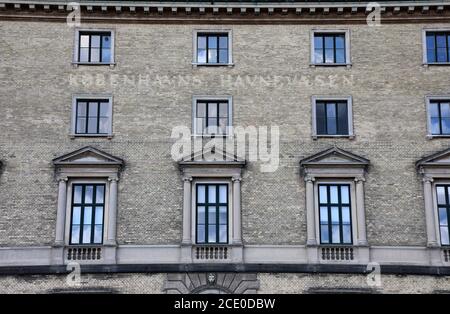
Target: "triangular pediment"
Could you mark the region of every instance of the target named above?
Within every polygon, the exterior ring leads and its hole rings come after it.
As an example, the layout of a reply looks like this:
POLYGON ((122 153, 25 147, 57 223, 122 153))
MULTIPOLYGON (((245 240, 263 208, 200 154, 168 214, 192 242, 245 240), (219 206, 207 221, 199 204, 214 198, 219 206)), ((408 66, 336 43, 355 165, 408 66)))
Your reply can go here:
POLYGON ((184 157, 178 162, 180 165, 195 164, 238 164, 245 165, 245 159, 240 158, 235 155, 217 148, 209 150, 202 150, 198 151, 184 157))
POLYGON ((53 160, 54 165, 123 165, 123 160, 107 153, 92 147, 88 146, 75 151, 64 155, 53 160))
POLYGON ((437 166, 450 166, 450 148, 447 149, 425 157, 416 162, 416 167, 437 166))
POLYGON ((300 166, 305 167, 315 165, 322 165, 337 166, 341 165, 350 166, 352 165, 357 166, 365 166, 369 165, 370 161, 362 157, 336 147, 331 148, 313 155, 306 158, 300 161, 300 166))

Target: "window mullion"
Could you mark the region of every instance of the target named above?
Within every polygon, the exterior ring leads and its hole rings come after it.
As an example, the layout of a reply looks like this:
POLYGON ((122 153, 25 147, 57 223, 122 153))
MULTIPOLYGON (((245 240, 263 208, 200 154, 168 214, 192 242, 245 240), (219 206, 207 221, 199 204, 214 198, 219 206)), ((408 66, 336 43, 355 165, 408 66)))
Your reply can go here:
POLYGON ((331 244, 333 243, 332 230, 331 210, 331 206, 330 199, 331 201, 330 192, 330 187, 331 186, 327 185, 327 205, 328 221, 329 237, 328 241, 330 245, 331 244))
POLYGON ((97 126, 96 131, 97 129, 97 134, 100 134, 100 101, 99 101, 96 103, 97 107, 97 126))
POLYGON ((88 34, 89 41, 88 48, 88 59, 90 63, 91 61, 91 41, 92 35, 90 34, 88 34))
POLYGON ((206 63, 209 63, 209 36, 207 35, 205 35, 206 41, 206 63))
POLYGON ((101 63, 103 58, 102 55, 102 46, 103 36, 105 35, 100 35, 100 46, 99 50, 100 48, 99 53, 99 62, 101 63))
POLYGON ((442 123, 441 107, 441 103, 440 102, 436 103, 438 104, 438 108, 439 122, 439 131, 441 135, 443 134, 442 123))
POLYGON ((220 244, 220 236, 219 238, 220 233, 219 228, 220 230, 219 217, 219 206, 220 208, 219 199, 219 186, 218 184, 215 186, 216 190, 216 209, 215 214, 216 212, 216 243, 220 244))
POLYGON ((339 221, 340 239, 341 244, 345 243, 344 242, 343 228, 342 217, 342 209, 341 192, 341 185, 339 185, 337 186, 338 192, 338 209, 339 221))
POLYGON ((91 222, 91 238, 90 236, 91 241, 90 241, 92 245, 94 243, 94 239, 95 221, 96 201, 96 193, 97 185, 92 185, 93 189, 92 199, 92 203, 91 222))
POLYGON ((85 185, 81 185, 82 189, 81 199, 80 210, 80 230, 78 244, 83 244, 83 234, 84 224, 84 220, 85 202, 84 204, 85 196, 85 185))

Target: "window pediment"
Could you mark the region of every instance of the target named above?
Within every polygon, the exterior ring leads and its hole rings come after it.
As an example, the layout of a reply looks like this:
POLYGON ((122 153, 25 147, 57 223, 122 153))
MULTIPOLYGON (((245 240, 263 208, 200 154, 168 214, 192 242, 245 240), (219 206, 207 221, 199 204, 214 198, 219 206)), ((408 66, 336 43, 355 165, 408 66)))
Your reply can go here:
POLYGON ((363 168, 368 166, 370 162, 369 160, 349 152, 336 147, 331 148, 313 155, 302 160, 300 162, 301 167, 316 166, 358 166, 363 168))
POLYGON ((203 166, 201 167, 209 166, 218 167, 216 166, 231 167, 236 167, 240 168, 245 166, 246 160, 242 159, 237 156, 221 150, 217 149, 207 150, 208 151, 203 150, 195 152, 190 155, 183 157, 178 163, 182 169, 191 166, 203 166))
POLYGON ((419 170, 420 169, 431 167, 449 167, 450 169, 450 148, 445 150, 444 150, 425 157, 416 162, 416 166, 419 170))
POLYGON ((113 156, 109 154, 92 147, 88 146, 75 151, 64 155, 53 160, 53 164, 56 166, 71 165, 113 165, 122 166, 124 163, 122 159, 113 156))

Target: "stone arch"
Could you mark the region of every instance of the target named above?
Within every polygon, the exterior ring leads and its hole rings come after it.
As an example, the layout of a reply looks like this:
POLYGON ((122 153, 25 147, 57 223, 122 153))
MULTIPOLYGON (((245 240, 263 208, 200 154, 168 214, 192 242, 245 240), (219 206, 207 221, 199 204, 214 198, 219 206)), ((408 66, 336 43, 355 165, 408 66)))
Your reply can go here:
POLYGON ((259 281, 256 273, 216 273, 212 272, 204 273, 190 272, 192 273, 168 273, 163 288, 164 293, 177 294, 215 293, 240 294, 249 294, 256 293, 259 288, 259 281))

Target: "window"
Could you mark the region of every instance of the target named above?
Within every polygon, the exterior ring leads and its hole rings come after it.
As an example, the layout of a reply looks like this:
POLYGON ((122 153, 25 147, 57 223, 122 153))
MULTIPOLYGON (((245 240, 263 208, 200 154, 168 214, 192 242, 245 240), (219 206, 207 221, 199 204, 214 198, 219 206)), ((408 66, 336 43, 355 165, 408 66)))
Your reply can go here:
POLYGON ((352 244, 351 212, 350 197, 350 185, 331 185, 319 184, 319 202, 320 236, 320 240, 321 244, 352 244))
POLYGON ((196 241, 198 244, 207 243, 228 243, 228 184, 196 184, 196 220, 197 224, 196 237, 196 241))
POLYGON ((194 31, 194 64, 199 65, 227 65, 232 64, 231 47, 231 31, 194 31))
POLYGON ((449 214, 450 206, 450 194, 449 196, 450 189, 450 185, 437 185, 436 188, 437 201, 438 211, 438 217, 441 242, 442 245, 450 245, 449 234, 449 220, 450 212, 449 214))
POLYGON ((425 31, 426 37, 426 58, 425 63, 450 63, 450 31, 425 31))
POLYGON ((430 100, 428 108, 429 119, 430 131, 431 135, 450 135, 450 100, 430 100))
POLYGON ((74 63, 81 64, 114 64, 114 32, 102 30, 77 30, 76 32, 74 58, 74 63))
POLYGON ((312 31, 311 42, 312 40, 311 49, 311 63, 314 65, 345 65, 350 64, 349 31, 337 31, 333 30, 329 31, 324 30, 312 31))
POLYGON ((70 244, 103 244, 103 221, 105 202, 105 184, 75 184, 71 187, 73 192, 72 199, 71 230, 70 231, 70 244))
POLYGON ((353 137, 352 105, 352 101, 351 97, 329 98, 317 97, 313 97, 313 111, 312 115, 313 119, 313 137, 326 136, 344 136, 353 137))
POLYGON ((87 94, 86 97, 74 96, 73 102, 72 135, 75 136, 112 136, 112 97, 91 97, 87 94))
POLYGON ((194 108, 194 133, 197 135, 227 135, 229 132, 229 128, 231 125, 231 97, 223 98, 198 98, 194 97, 194 108))

